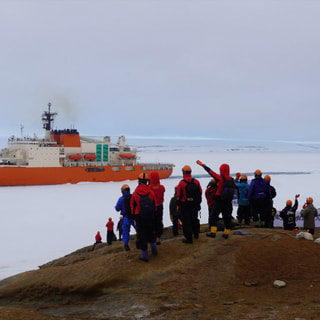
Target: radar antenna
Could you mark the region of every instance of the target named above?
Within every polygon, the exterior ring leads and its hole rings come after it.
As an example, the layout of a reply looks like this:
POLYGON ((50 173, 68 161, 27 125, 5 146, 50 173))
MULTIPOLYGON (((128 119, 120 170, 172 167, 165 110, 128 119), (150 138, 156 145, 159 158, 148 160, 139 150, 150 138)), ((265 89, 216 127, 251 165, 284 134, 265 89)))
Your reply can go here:
POLYGON ((51 103, 49 101, 48 106, 48 111, 44 111, 44 112, 42 115, 42 119, 43 127, 46 131, 46 138, 50 137, 50 133, 52 128, 52 123, 54 122, 54 118, 57 114, 57 112, 52 112, 50 111, 51 107, 51 103))

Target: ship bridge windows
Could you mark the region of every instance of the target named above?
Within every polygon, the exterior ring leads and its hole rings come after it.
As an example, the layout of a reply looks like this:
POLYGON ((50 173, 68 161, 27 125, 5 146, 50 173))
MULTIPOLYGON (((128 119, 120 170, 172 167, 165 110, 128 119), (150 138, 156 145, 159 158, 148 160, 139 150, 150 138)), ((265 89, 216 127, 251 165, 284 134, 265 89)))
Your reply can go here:
POLYGON ((105 168, 101 167, 89 167, 91 168, 86 168, 86 172, 104 172, 105 170, 105 168))

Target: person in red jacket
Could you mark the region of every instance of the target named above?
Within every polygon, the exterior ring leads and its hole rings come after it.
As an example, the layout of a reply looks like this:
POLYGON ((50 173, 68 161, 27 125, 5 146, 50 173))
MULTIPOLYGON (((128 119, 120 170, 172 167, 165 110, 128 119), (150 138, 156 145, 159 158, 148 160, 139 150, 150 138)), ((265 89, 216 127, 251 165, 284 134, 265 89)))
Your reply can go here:
POLYGON ((100 234, 100 231, 97 231, 97 233, 95 237, 95 242, 96 240, 95 245, 99 243, 102 243, 102 238, 100 234))
POLYGON ((109 219, 106 225, 107 229, 107 241, 108 245, 112 245, 112 243, 114 236, 114 222, 113 222, 111 217, 109 217, 109 219))
POLYGON ((217 184, 214 178, 212 178, 208 184, 206 189, 205 192, 205 196, 207 201, 208 209, 208 223, 210 229, 212 225, 213 213, 213 209, 216 195, 217 189, 217 184))
POLYGON ((146 262, 149 260, 148 251, 148 243, 150 243, 152 254, 156 255, 158 253, 156 244, 155 225, 155 218, 156 204, 155 195, 153 191, 148 187, 149 179, 147 174, 143 172, 139 175, 138 180, 138 185, 132 195, 131 200, 131 210, 134 216, 136 223, 136 247, 142 251, 138 258, 139 259, 146 262))
POLYGON ((182 225, 184 237, 182 241, 189 244, 193 243, 193 235, 195 239, 199 238, 200 227, 200 223, 198 217, 198 213, 201 207, 202 193, 202 189, 199 181, 191 176, 191 167, 188 165, 186 165, 182 168, 183 178, 179 183, 177 187, 177 191, 176 196, 178 209, 181 213, 182 225))
POLYGON ((150 174, 150 182, 149 186, 152 191, 153 191, 155 195, 156 205, 155 224, 156 240, 156 244, 160 244, 161 243, 160 238, 163 232, 163 207, 164 199, 165 187, 161 184, 160 183, 159 173, 156 171, 152 171, 150 174))
POLYGON ((199 160, 196 162, 205 169, 216 181, 218 186, 215 199, 212 216, 212 225, 209 232, 206 235, 209 237, 215 237, 217 230, 217 223, 219 218, 219 214, 222 213, 224 224, 224 229, 223 238, 228 239, 230 233, 232 217, 232 209, 233 211, 232 201, 224 201, 221 197, 225 179, 229 181, 234 179, 230 175, 230 168, 228 164, 222 164, 220 167, 220 175, 215 172, 208 167, 199 160))

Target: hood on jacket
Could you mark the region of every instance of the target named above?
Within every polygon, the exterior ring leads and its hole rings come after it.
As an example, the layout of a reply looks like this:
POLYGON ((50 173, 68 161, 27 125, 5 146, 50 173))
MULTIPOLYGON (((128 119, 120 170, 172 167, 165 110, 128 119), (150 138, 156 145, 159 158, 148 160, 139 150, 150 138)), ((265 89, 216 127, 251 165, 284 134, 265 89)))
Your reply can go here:
POLYGON ((183 179, 189 182, 193 179, 192 178, 191 173, 184 173, 183 175, 183 179))
POLYGON ((160 183, 159 173, 156 171, 152 171, 150 174, 150 184, 155 185, 161 184, 160 183))
POLYGON ((230 168, 228 164, 222 164, 220 167, 220 175, 226 178, 230 178, 230 168))

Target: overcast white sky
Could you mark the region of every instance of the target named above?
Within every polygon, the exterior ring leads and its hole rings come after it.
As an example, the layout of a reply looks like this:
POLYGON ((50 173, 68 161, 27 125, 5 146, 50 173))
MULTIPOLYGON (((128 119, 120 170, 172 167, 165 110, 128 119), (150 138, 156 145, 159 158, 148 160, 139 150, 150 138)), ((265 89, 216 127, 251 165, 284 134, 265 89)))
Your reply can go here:
POLYGON ((41 115, 50 100, 53 111, 60 113, 55 123, 56 128, 77 127, 81 134, 96 135, 132 135, 211 137, 255 139, 319 140, 320 58, 320 1, 300 0, 239 0, 229 1, 177 0, 147 1, 95 0, 38 0, 0 0, 0 37, 1 41, 0 60, 0 134, 18 134, 22 123, 26 133, 41 132, 41 115))

